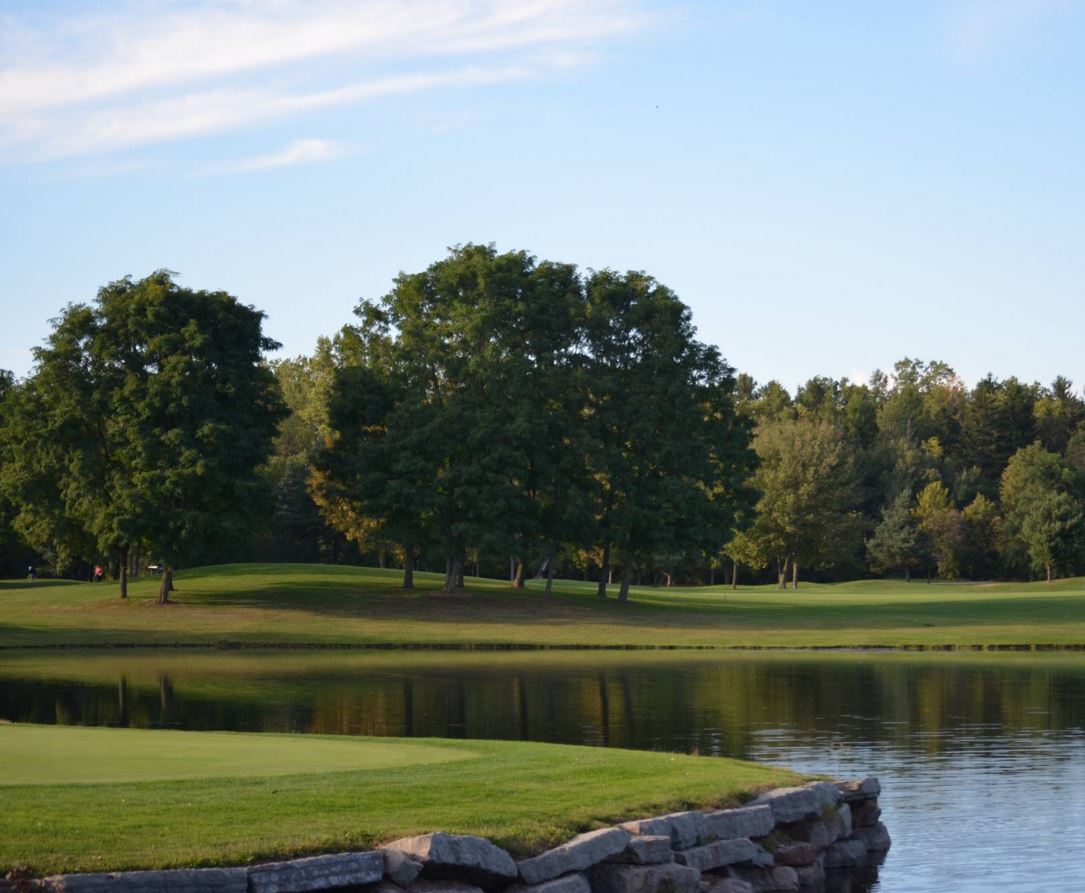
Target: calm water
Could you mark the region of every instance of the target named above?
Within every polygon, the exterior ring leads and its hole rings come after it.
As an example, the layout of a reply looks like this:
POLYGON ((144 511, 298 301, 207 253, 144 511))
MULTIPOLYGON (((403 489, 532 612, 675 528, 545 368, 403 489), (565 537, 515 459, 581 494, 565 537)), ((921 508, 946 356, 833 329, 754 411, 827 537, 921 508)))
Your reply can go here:
POLYGON ((927 891, 1079 891, 1085 888, 1080 866, 1085 860, 1085 659, 1079 656, 924 656, 882 655, 681 657, 654 654, 516 655, 133 653, 0 654, 0 718, 17 721, 263 731, 523 739, 720 754, 842 776, 877 773, 885 790, 881 803, 895 844, 875 877, 853 882, 851 889, 904 893, 927 891))

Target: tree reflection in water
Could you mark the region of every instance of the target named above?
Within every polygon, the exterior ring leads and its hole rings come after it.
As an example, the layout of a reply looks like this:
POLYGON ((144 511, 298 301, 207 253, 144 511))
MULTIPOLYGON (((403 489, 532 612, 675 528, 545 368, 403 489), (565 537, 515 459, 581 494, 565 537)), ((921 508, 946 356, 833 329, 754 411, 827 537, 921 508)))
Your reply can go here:
POLYGON ((878 772, 887 788, 883 800, 895 846, 881 870, 831 877, 831 891, 979 891, 1025 884, 1030 889, 1077 889, 1072 867, 1085 856, 1085 812, 1074 793, 1085 787, 1085 658, 1075 655, 682 655, 611 653, 398 654, 110 653, 21 654, 0 654, 0 718, 12 721, 196 729, 518 739, 680 751, 755 759, 837 776, 878 772), (1073 851, 1037 864, 1026 850, 1040 840, 1057 838, 1073 851), (954 844, 963 827, 986 829, 967 849, 954 844))

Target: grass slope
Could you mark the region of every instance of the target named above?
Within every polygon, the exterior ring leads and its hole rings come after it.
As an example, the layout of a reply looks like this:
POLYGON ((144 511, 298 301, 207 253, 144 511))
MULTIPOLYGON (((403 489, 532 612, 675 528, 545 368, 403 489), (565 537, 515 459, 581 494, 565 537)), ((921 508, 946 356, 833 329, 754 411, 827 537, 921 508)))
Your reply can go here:
POLYGON ((488 836, 518 855, 536 851, 584 830, 620 820, 694 806, 732 805, 757 788, 797 782, 798 776, 785 771, 722 758, 518 742, 378 739, 0 725, 0 798, 0 872, 14 864, 28 865, 38 873, 240 863, 256 859, 363 847, 408 834, 439 830, 488 836), (218 778, 247 750, 254 758, 243 777, 218 778), (336 754, 325 772, 315 771, 331 747, 336 754), (282 767, 293 760, 302 774, 281 775, 282 767), (24 783, 48 777, 49 783, 24 783), (146 759, 155 750, 160 760, 146 759))
POLYGON ((132 598, 121 603, 112 585, 44 582, 0 582, 0 646, 135 644, 144 645, 285 644, 344 645, 423 645, 676 646, 1049 645, 1085 643, 1085 588, 1081 577, 1049 584, 965 584, 871 581, 831 585, 806 584, 797 591, 780 592, 773 587, 634 588, 629 605, 596 598, 593 584, 559 580, 554 597, 545 599, 537 582, 517 593, 501 581, 469 579, 467 593, 442 595, 436 574, 416 574, 416 591, 402 591, 397 571, 322 565, 226 565, 185 571, 177 575, 176 604, 164 608, 153 603, 158 581, 144 579, 132 585, 132 598))

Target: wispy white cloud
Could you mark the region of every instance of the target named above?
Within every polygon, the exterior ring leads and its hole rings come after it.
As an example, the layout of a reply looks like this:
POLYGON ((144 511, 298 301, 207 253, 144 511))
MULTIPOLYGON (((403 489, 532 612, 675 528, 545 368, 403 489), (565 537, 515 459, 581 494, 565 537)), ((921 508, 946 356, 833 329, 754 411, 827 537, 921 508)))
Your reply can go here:
POLYGON ((1040 31, 1061 13, 1083 8, 1082 0, 958 0, 950 5, 943 18, 945 44, 948 54, 956 61, 964 63, 984 62, 1007 51, 1031 48, 1037 41, 1040 31))
POLYGON ((312 138, 295 140, 284 149, 278 152, 252 157, 230 165, 232 169, 241 172, 250 172, 297 165, 328 161, 342 157, 346 152, 345 146, 337 141, 312 138))
POLYGON ((131 0, 102 14, 0 21, 4 51, 0 65, 0 158, 49 158, 110 150, 234 129, 312 109, 360 102, 370 98, 451 86, 475 86, 544 75, 565 66, 588 64, 598 43, 641 29, 648 19, 636 0, 213 0, 159 5, 131 0))
POLYGON ((470 67, 441 72, 400 75, 374 79, 311 92, 291 92, 262 88, 226 88, 134 102, 89 110, 76 110, 63 116, 62 121, 50 121, 37 136, 38 155, 47 158, 65 157, 89 152, 113 150, 234 130, 265 121, 307 111, 350 104, 370 99, 450 86, 478 86, 526 78, 534 69, 522 66, 490 68, 470 67))

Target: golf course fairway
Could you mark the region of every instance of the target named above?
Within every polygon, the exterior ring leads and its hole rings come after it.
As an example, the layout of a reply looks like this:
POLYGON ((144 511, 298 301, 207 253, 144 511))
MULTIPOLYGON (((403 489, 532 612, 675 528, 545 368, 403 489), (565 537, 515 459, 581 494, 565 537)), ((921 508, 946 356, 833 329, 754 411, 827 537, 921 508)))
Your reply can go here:
POLYGON ((541 590, 543 581, 530 580, 525 590, 511 590, 507 581, 468 578, 466 590, 448 595, 439 591, 440 576, 417 572, 414 590, 402 590, 400 571, 336 565, 236 564, 178 571, 172 605, 157 605, 158 581, 151 577, 131 583, 129 599, 119 600, 115 585, 53 581, 0 581, 0 648, 153 646, 234 647, 617 647, 847 647, 1017 647, 1085 647, 1085 583, 1079 578, 1043 583, 984 583, 871 580, 834 584, 802 584, 798 590, 779 591, 776 586, 632 587, 629 603, 597 598, 595 584, 561 579, 548 599, 541 590))

